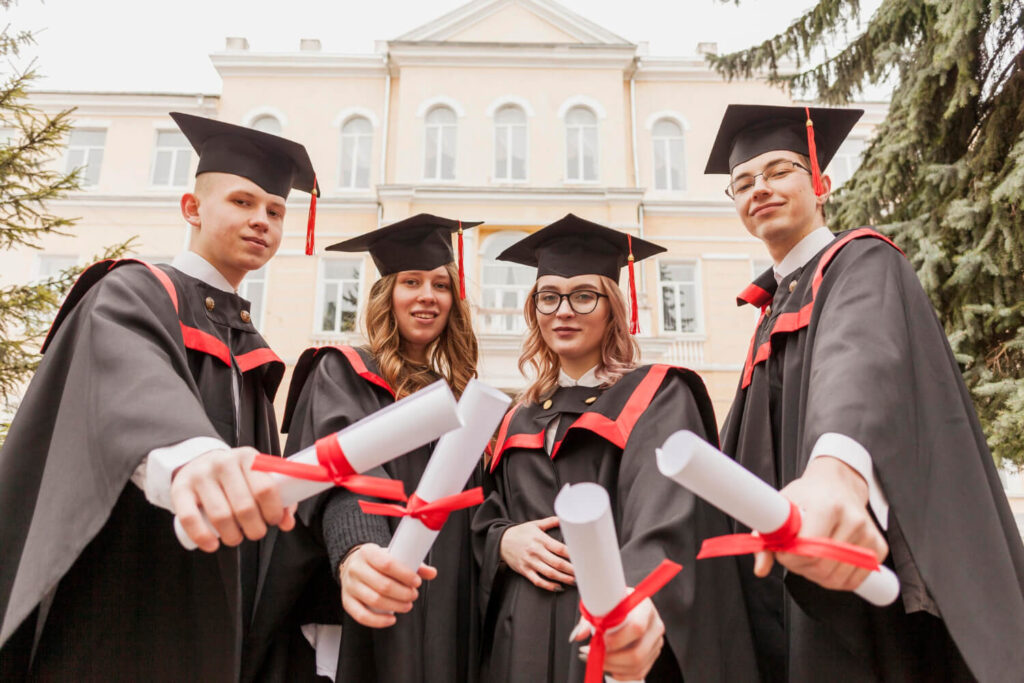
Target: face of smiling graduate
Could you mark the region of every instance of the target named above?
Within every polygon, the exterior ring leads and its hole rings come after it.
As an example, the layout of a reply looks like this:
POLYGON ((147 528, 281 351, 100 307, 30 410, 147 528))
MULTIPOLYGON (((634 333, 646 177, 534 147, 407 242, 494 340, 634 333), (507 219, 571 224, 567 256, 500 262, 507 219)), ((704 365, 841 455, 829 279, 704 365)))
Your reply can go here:
POLYGON ((190 249, 201 256, 217 269, 236 289, 247 273, 258 269, 267 263, 279 248, 282 238, 285 209, 285 198, 267 192, 255 183, 243 177, 226 173, 210 172, 197 176, 195 191, 184 195, 181 201, 182 215, 192 227, 190 249))
POLYGON ((453 302, 452 280, 446 265, 428 271, 412 270, 398 272, 392 292, 392 308, 405 353, 411 358, 420 362, 426 362, 426 348, 441 335, 447 325, 453 302))

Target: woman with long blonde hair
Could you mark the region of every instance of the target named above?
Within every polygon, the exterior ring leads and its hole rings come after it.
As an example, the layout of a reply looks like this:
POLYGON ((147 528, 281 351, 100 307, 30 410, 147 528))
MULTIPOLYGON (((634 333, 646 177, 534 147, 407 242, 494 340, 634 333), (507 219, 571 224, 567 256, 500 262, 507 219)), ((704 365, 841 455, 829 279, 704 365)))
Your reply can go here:
MULTIPOLYGON (((398 519, 366 515, 359 509, 357 495, 339 487, 300 507, 300 517, 306 524, 307 536, 279 537, 274 559, 284 566, 317 567, 322 584, 325 573, 334 582, 327 602, 337 608, 337 587, 340 583, 341 611, 323 616, 323 590, 312 596, 314 581, 294 573, 277 585, 307 592, 297 598, 291 635, 308 622, 341 622, 340 648, 336 626, 303 626, 303 632, 316 650, 316 671, 341 681, 437 683, 467 682, 474 669, 477 612, 473 598, 473 563, 469 537, 470 510, 452 512, 425 563, 415 573, 393 562, 386 550, 398 519)), ((479 224, 421 214, 333 246, 327 250, 369 252, 381 274, 369 292, 363 322, 368 344, 364 347, 333 346, 309 349, 300 356, 291 382, 283 428, 288 434, 285 454, 294 453, 372 413, 443 378, 458 397, 475 374, 478 351, 467 302, 460 296, 461 275, 454 262, 450 233, 479 224)), ((403 481, 406 492, 414 492, 430 457, 432 446, 423 446, 388 463, 373 474, 403 481)), ((313 677, 312 648, 291 642, 288 676, 313 677)))
POLYGON ((658 473, 653 450, 678 429, 690 429, 717 444, 715 418, 704 384, 693 371, 664 365, 638 366, 633 262, 665 250, 660 246, 570 215, 509 247, 499 258, 539 268, 524 309, 528 330, 519 366, 534 377, 500 428, 490 463, 489 495, 473 517, 473 543, 480 571, 484 606, 482 679, 492 683, 582 681, 588 629, 580 620, 574 566, 560 535, 552 504, 562 485, 596 481, 609 492, 627 583, 634 586, 666 557, 686 566, 686 571, 634 609, 620 628, 606 635, 605 672, 620 680, 751 680, 757 677, 735 563, 693 565, 702 538, 729 531, 724 517, 658 473), (617 283, 621 268, 629 265, 633 319, 628 322, 626 303, 617 283))

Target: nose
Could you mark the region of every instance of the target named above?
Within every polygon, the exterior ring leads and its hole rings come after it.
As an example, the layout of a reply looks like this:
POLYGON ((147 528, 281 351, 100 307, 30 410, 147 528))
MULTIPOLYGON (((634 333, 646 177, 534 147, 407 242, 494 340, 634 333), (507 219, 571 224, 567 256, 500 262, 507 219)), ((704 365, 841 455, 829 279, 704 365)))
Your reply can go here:
POLYGON ((435 300, 435 293, 431 282, 424 282, 420 287, 417 293, 417 300, 423 302, 431 302, 435 300))
POLYGON ((563 297, 560 301, 559 305, 555 312, 556 316, 560 318, 567 318, 575 315, 575 311, 573 311, 569 303, 569 299, 567 297, 563 297))
POLYGON ((759 174, 754 179, 754 185, 751 193, 752 197, 762 197, 771 193, 771 188, 765 179, 763 175, 759 174))
POLYGON ((253 210, 249 222, 251 227, 264 231, 269 230, 269 215, 266 207, 258 204, 253 210))

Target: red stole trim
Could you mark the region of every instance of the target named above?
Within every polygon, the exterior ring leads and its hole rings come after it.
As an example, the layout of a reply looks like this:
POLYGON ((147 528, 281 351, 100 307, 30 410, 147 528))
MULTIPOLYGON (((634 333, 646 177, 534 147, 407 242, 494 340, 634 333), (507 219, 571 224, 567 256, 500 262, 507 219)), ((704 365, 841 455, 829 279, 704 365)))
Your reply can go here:
POLYGON ((863 238, 880 239, 905 255, 893 241, 871 228, 860 228, 847 234, 831 245, 819 261, 812 280, 812 291, 811 300, 798 311, 779 315, 769 334, 769 340, 761 344, 755 351, 754 346, 758 329, 763 321, 765 313, 763 308, 752 340, 743 372, 741 389, 746 389, 751 382, 754 368, 769 358, 771 353, 771 339, 777 334, 791 333, 807 327, 810 322, 816 297, 822 283, 825 269, 841 249, 853 240, 863 238))
POLYGON ((240 372, 244 373, 266 364, 275 362, 283 365, 283 361, 279 357, 273 350, 268 347, 263 347, 235 357, 235 361, 239 368, 240 372))
POLYGON ((327 348, 334 349, 340 352, 348 361, 358 375, 369 382, 378 386, 384 389, 395 399, 395 393, 385 379, 378 375, 370 371, 356 349, 350 346, 344 345, 332 345, 318 348, 315 353, 318 353, 327 348))

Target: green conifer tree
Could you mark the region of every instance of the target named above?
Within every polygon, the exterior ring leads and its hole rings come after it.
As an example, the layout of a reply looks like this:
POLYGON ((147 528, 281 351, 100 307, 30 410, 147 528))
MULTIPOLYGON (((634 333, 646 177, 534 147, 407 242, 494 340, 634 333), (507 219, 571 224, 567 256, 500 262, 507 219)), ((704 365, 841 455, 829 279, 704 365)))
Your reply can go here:
POLYGON ((829 225, 834 231, 872 224, 893 238, 906 252, 937 309, 979 411, 984 431, 997 462, 1024 465, 1024 0, 884 0, 870 18, 862 20, 858 0, 821 0, 783 32, 748 50, 708 58, 727 79, 766 74, 771 82, 826 104, 841 105, 859 97, 869 85, 894 84, 888 117, 878 127, 855 176, 839 190, 829 211, 829 225))

